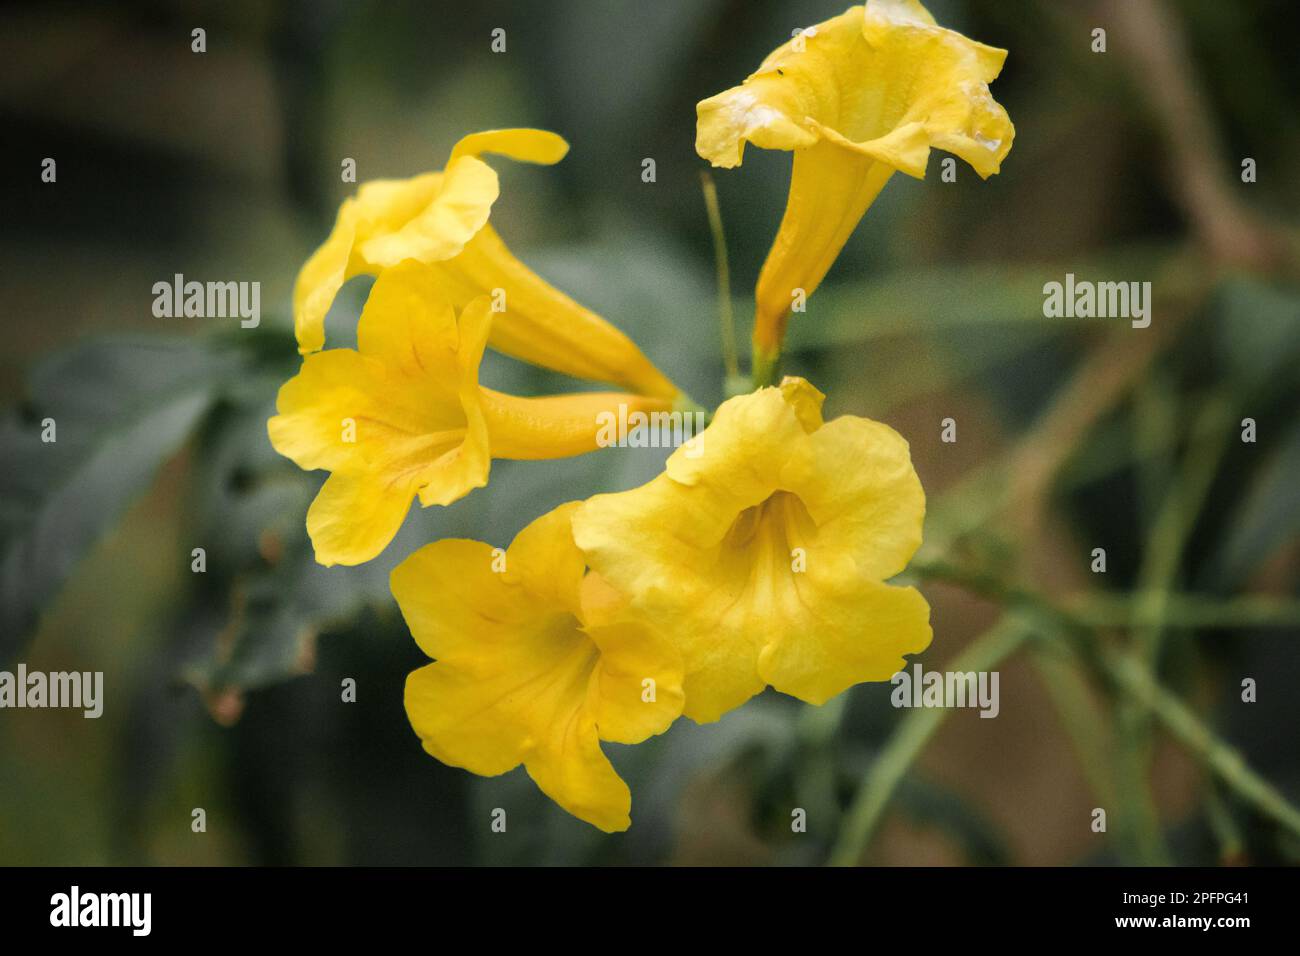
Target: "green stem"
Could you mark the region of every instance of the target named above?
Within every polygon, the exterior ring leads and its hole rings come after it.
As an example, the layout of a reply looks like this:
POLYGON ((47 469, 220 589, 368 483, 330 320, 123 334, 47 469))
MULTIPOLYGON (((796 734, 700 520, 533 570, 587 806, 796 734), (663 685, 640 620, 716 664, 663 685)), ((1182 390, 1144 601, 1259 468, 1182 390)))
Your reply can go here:
POLYGON ((752 354, 752 385, 754 389, 761 388, 777 384, 780 376, 780 365, 781 357, 779 353, 770 353, 760 350, 756 344, 752 354))
MULTIPOLYGON (((1300 601, 1264 595, 1246 595, 1223 599, 1174 592, 1164 598, 1161 617, 1166 627, 1197 630, 1300 626, 1300 601)), ((1138 629, 1151 624, 1152 605, 1140 593, 1131 595, 1100 594, 1091 596, 1069 606, 1070 613, 1082 623, 1096 628, 1138 629)))
MULTIPOLYGON (((942 708, 923 708, 908 712, 883 750, 852 800, 830 858, 832 865, 851 866, 857 863, 873 835, 897 787, 907 771, 950 712, 942 708)), ((986 671, 993 668, 1019 648, 1032 632, 1021 620, 1007 617, 970 643, 952 664, 951 669, 957 671, 986 671)))
POLYGON ((701 171, 701 181, 714 250, 717 285, 719 298, 719 314, 722 354, 727 394, 732 395, 737 382, 741 381, 730 280, 729 260, 715 183, 709 171, 701 171))
POLYGON ((1194 443, 1188 453, 1182 473, 1166 496, 1150 535, 1147 553, 1139 573, 1137 590, 1143 599, 1139 612, 1146 622, 1136 635, 1136 644, 1148 666, 1155 667, 1165 629, 1165 610, 1189 538, 1227 447, 1230 430, 1227 426, 1231 408, 1223 398, 1215 397, 1207 401, 1192 432, 1208 434, 1206 440, 1194 443))
POLYGON ((1107 673, 1122 691, 1147 706, 1171 735, 1195 756, 1235 794, 1263 815, 1272 819, 1294 835, 1300 836, 1300 812, 1275 788, 1246 764, 1239 751, 1222 741, 1174 695, 1160 685, 1137 659, 1126 655, 1108 655, 1103 657, 1107 673))
POLYGON ((1096 800, 1103 806, 1115 805, 1115 783, 1108 758, 1107 727, 1104 717, 1089 691, 1081 663, 1066 643, 1037 642, 1032 648, 1032 659, 1044 684, 1052 697, 1063 726, 1072 741, 1085 777, 1096 800))
POLYGON ((1245 847, 1241 831, 1234 818, 1231 810, 1218 791, 1216 783, 1209 786, 1206 797, 1205 806, 1207 821, 1219 845, 1220 851, 1219 858, 1222 865, 1232 865, 1240 859, 1245 847))
POLYGON ((1290 833, 1300 838, 1300 813, 1283 795, 1247 766, 1239 751, 1219 739, 1202 721, 1157 681, 1139 659, 1107 650, 1096 638, 1089 625, 1037 594, 1004 582, 992 574, 964 569, 949 563, 936 561, 923 564, 914 562, 910 571, 933 580, 942 580, 1031 613, 1047 627, 1071 641, 1074 649, 1096 674, 1107 679, 1113 690, 1147 707, 1174 738, 1207 766, 1231 791, 1258 812, 1282 825, 1290 833))
POLYGON ((1151 740, 1142 722, 1147 712, 1139 703, 1121 694, 1116 708, 1113 732, 1113 761, 1116 783, 1116 805, 1112 810, 1119 851, 1127 862, 1143 866, 1169 866, 1173 861, 1161 830, 1160 821, 1148 777, 1151 752, 1151 740))
MULTIPOLYGON (((1192 432, 1206 432, 1206 439, 1192 443, 1180 471, 1167 490, 1151 531, 1139 573, 1137 616, 1144 622, 1133 634, 1134 652, 1150 671, 1158 667, 1161 646, 1168 628, 1167 606, 1182 563, 1185 548, 1227 444, 1227 414, 1231 407, 1220 397, 1215 395, 1204 404, 1192 432)), ((1169 853, 1162 836, 1148 778, 1152 746, 1149 710, 1135 699, 1123 699, 1117 717, 1116 761, 1126 799, 1120 802, 1129 811, 1121 821, 1121 832, 1126 835, 1139 863, 1150 865, 1168 864, 1169 853)), ((1158 468, 1154 455, 1150 460, 1158 468)))

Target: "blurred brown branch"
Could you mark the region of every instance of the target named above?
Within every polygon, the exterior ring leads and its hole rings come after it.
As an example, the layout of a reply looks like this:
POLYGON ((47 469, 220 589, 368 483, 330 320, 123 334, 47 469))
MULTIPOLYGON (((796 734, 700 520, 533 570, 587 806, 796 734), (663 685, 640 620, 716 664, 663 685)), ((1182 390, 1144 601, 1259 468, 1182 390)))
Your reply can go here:
POLYGON ((1187 45, 1182 18, 1173 14, 1165 0, 1097 0, 1098 16, 1119 27, 1114 32, 1117 47, 1127 60, 1135 89, 1147 100, 1168 152, 1173 194, 1214 263, 1257 268, 1275 264, 1285 252, 1282 241, 1267 222, 1240 203, 1229 187, 1223 171, 1229 167, 1220 137, 1204 106, 1206 97, 1187 45))

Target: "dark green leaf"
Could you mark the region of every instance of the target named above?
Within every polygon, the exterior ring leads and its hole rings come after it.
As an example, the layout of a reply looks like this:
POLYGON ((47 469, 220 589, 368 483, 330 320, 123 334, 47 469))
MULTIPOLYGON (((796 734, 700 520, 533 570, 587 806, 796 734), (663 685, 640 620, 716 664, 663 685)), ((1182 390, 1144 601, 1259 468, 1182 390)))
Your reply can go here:
POLYGON ((80 345, 45 362, 31 376, 28 404, 5 415, 0 424, 0 640, 0 662, 13 659, 32 632, 41 613, 79 561, 136 498, 148 488, 161 464, 176 452, 214 401, 220 379, 232 359, 197 340, 116 339, 80 345), (42 440, 45 423, 52 423, 54 442, 42 440))
POLYGON ((1294 381, 1294 369, 1300 357, 1300 298, 1294 290, 1283 289, 1252 278, 1242 277, 1225 281, 1216 292, 1218 313, 1215 325, 1220 353, 1229 376, 1246 389, 1254 391, 1277 379, 1284 379, 1287 385, 1294 381))
POLYGON ((1229 532, 1219 554, 1215 579, 1223 588, 1235 587, 1256 567, 1286 542, 1300 535, 1300 495, 1296 494, 1297 477, 1300 473, 1300 426, 1293 426, 1285 439, 1256 475, 1247 493, 1241 500, 1228 524, 1229 532))
MULTIPOLYGON (((1120 318, 1046 318, 1043 313, 1045 282, 1063 282, 1067 273, 1075 273, 1080 280, 1113 274, 1117 267, 1132 275, 1156 274, 1171 254, 1164 248, 1135 248, 1124 253, 1066 266, 1059 264, 1024 265, 994 264, 899 270, 867 282, 827 285, 808 299, 808 314, 791 317, 787 347, 792 352, 863 342, 890 335, 917 335, 947 333, 956 329, 1014 326, 1023 332, 1057 334, 1082 327, 1119 327, 1120 318)), ((1167 297, 1178 295, 1182 272, 1162 283, 1155 293, 1167 297)))

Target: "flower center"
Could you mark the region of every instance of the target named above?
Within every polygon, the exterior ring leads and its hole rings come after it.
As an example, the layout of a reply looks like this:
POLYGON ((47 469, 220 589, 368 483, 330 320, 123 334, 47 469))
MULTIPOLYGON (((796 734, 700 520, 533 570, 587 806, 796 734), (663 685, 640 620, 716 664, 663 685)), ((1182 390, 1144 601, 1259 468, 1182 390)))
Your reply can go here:
POLYGON ((722 561, 730 587, 738 599, 747 594, 749 602, 778 606, 793 596, 789 585, 793 573, 804 569, 807 557, 806 549, 816 536, 816 525, 803 502, 793 493, 778 490, 760 504, 744 510, 736 518, 720 545, 722 561))
POLYGON ((751 549, 755 547, 778 546, 783 550, 792 547, 796 538, 802 540, 815 530, 815 524, 801 500, 792 492, 776 491, 760 504, 746 509, 739 514, 724 538, 722 546, 728 549, 751 549))

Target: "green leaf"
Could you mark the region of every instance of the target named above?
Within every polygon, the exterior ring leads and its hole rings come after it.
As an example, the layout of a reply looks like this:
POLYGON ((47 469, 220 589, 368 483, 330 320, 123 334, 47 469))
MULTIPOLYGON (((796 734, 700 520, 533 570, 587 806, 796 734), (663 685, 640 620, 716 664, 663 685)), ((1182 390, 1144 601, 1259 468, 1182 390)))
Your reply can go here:
POLYGON ((1300 299, 1295 290, 1277 287, 1253 278, 1242 276, 1225 280, 1216 291, 1216 305, 1219 312, 1214 327, 1218 344, 1217 354, 1221 356, 1227 374, 1243 390, 1252 394, 1274 383, 1288 388, 1294 380, 1294 368, 1300 357, 1300 299))
POLYGON ((1286 437, 1256 474, 1247 493, 1240 501, 1227 525, 1230 530, 1218 554, 1213 579, 1224 588, 1234 588, 1261 563, 1269 558, 1286 542, 1300 535, 1300 496, 1295 493, 1297 476, 1300 472, 1300 426, 1293 426, 1286 437))
POLYGON ((28 403, 0 418, 0 647, 0 663, 12 660, 35 629, 41 613, 81 559, 138 496, 148 488, 161 464, 177 451, 212 404, 231 357, 195 340, 140 339, 112 339, 80 345, 45 362, 31 374, 28 403), (42 440, 48 425, 54 441, 42 440))
POLYGON ((232 603, 226 623, 207 656, 185 668, 184 678, 204 693, 242 691, 270 685, 314 670, 315 642, 326 626, 343 624, 354 618, 364 605, 364 594, 345 568, 327 569, 315 564, 309 549, 277 562, 276 566, 239 577, 231 582, 232 603))
POLYGON ((1084 327, 1115 328, 1124 320, 1113 318, 1046 318, 1043 313, 1045 282, 1062 282, 1068 272, 1083 280, 1109 275, 1122 268, 1122 274, 1166 276, 1158 290, 1162 297, 1177 297, 1196 275, 1164 268, 1174 255, 1164 247, 1137 247, 1119 253, 1072 265, 1000 263, 898 270, 867 282, 827 285, 808 299, 808 314, 791 317, 787 345, 789 351, 830 348, 895 335, 948 334, 955 330, 1011 326, 1019 333, 1059 334, 1084 327))

